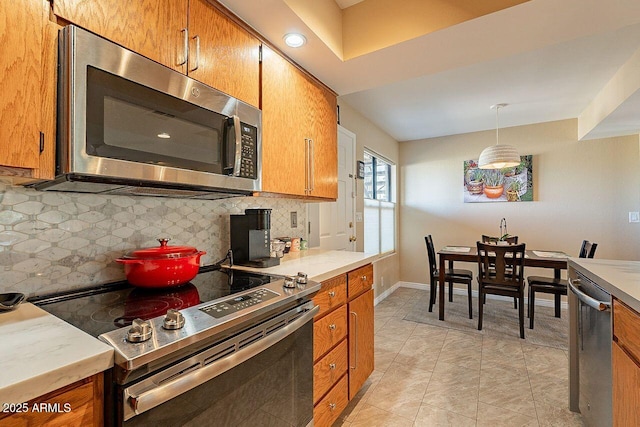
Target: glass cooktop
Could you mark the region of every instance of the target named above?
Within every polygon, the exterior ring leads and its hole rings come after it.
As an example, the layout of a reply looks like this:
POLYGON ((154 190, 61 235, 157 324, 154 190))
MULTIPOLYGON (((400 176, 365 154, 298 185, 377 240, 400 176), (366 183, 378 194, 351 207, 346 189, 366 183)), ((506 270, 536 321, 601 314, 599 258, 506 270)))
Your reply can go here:
POLYGON ((259 286, 282 278, 275 276, 263 275, 236 270, 215 270, 204 267, 198 275, 189 283, 176 287, 154 289, 133 287, 125 281, 61 294, 47 295, 30 299, 35 305, 96 337, 104 333, 130 325, 134 319, 139 318, 144 320, 163 315, 170 309, 182 309, 259 286))

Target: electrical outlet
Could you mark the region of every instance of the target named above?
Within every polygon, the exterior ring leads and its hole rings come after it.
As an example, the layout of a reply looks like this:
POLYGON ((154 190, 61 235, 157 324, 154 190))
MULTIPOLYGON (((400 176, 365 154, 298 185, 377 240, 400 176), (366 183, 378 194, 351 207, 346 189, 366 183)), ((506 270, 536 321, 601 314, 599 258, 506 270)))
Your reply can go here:
POLYGON ((629 212, 629 223, 636 223, 640 222, 640 212, 629 212))
POLYGON ((291 226, 291 228, 297 228, 297 212, 290 212, 291 226))

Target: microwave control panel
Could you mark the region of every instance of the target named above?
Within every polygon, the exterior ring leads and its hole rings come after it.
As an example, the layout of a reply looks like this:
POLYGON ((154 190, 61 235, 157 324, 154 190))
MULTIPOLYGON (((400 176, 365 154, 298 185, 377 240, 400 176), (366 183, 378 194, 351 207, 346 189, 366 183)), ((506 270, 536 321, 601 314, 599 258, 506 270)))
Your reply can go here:
POLYGON ((246 124, 242 122, 241 127, 242 142, 241 147, 241 154, 240 177, 255 179, 257 178, 257 128, 246 124))

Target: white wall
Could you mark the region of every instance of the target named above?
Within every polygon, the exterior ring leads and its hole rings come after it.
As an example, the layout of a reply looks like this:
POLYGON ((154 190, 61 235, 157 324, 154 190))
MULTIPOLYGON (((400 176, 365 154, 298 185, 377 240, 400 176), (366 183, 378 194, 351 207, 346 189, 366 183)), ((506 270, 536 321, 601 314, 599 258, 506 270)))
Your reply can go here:
MULTIPOLYGON (((598 243, 596 258, 611 259, 640 260, 640 223, 629 224, 628 211, 640 211, 640 147, 638 135, 586 141, 577 141, 577 119, 500 129, 500 142, 516 146, 521 155, 533 154, 534 201, 513 203, 463 203, 463 160, 476 159, 483 148, 495 142, 495 130, 400 143, 400 225, 401 281, 428 283, 428 271, 424 235, 432 234, 437 248, 449 244, 474 245, 482 234, 498 235, 500 218, 507 218, 509 234, 515 235, 531 249, 561 250, 576 257, 583 238, 598 243)), ((547 272, 528 270, 526 274, 551 274, 547 272)), ((471 264, 461 268, 475 268, 471 264)))
MULTIPOLYGON (((399 164, 399 143, 339 98, 338 103, 340 107, 340 124, 350 131, 356 134, 356 160, 363 160, 365 147, 385 157, 395 163, 399 164)), ((377 296, 388 289, 400 280, 400 270, 399 240, 397 240, 395 253, 376 262, 374 270, 374 283, 375 295, 377 296)), ((364 212, 363 183, 360 179, 357 184, 356 212, 364 212)), ((357 251, 364 251, 364 232, 363 223, 356 223, 357 251)), ((398 179, 396 190, 398 195, 400 187, 398 179)), ((397 216, 401 207, 397 205, 397 216)))

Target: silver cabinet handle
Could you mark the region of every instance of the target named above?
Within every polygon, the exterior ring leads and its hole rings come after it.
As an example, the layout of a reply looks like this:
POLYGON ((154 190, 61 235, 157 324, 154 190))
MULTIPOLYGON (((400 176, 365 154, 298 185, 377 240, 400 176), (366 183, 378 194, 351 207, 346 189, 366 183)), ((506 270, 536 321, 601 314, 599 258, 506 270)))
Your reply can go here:
POLYGON ((194 39, 196 43, 196 47, 195 64, 193 68, 189 71, 195 71, 199 68, 200 48, 200 37, 196 35, 192 38, 194 39))
POLYGON ((188 43, 189 38, 188 35, 188 28, 184 28, 180 31, 183 35, 183 56, 182 61, 180 61, 176 64, 179 66, 186 64, 188 60, 188 52, 189 48, 188 43))
POLYGON ((358 318, 357 313, 353 311, 349 313, 354 317, 354 341, 355 349, 354 354, 355 352, 354 361, 354 365, 350 368, 354 370, 357 369, 358 353, 358 336, 357 338, 358 329, 357 322, 358 318))
POLYGON ((362 277, 361 275, 361 280, 366 282, 367 278, 366 274, 365 276, 364 274, 362 277))
POLYGON ((329 363, 329 369, 333 370, 336 369, 336 365, 335 363, 331 363, 330 365, 329 363))
POLYGON ((304 152, 305 168, 304 173, 305 171, 304 184, 304 193, 308 195, 311 191, 311 180, 309 172, 311 168, 311 161, 310 163, 311 155, 311 144, 309 143, 310 139, 305 137, 304 142, 304 152))
POLYGON ((330 402, 329 407, 331 411, 335 410, 336 406, 337 407, 336 403, 331 403, 330 402))
POLYGON ((333 330, 332 331, 336 329, 336 325, 334 324, 330 324, 329 326, 329 330, 333 330))
POLYGON ((607 311, 611 310, 611 306, 610 302, 597 300, 591 297, 578 289, 580 285, 580 279, 568 280, 570 290, 574 293, 579 300, 588 306, 595 309, 599 311, 607 311))
POLYGON ((314 143, 313 139, 309 139, 310 149, 310 158, 309 162, 310 164, 310 176, 309 180, 310 184, 310 192, 314 191, 315 187, 314 168, 314 143))
POLYGON ((328 296, 332 298, 335 297, 336 294, 335 291, 330 291, 329 293, 328 291, 328 296))

